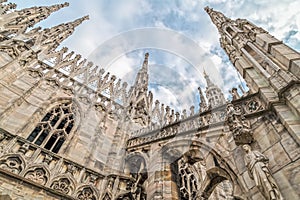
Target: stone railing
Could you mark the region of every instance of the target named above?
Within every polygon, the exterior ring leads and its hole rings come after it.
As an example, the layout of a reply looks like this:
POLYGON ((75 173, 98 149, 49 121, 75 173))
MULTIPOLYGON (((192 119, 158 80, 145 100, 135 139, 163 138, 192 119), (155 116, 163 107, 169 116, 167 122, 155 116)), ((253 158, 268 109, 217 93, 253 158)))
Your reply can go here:
MULTIPOLYGON (((181 119, 162 127, 158 127, 154 125, 139 130, 132 133, 130 138, 127 142, 127 148, 135 147, 159 140, 169 139, 181 134, 192 134, 200 131, 200 130, 209 128, 209 126, 226 125, 225 122, 227 115, 227 104, 193 115, 184 119, 181 119)), ((246 118, 249 118, 253 115, 258 112, 263 112, 265 109, 265 104, 259 98, 258 93, 252 94, 237 100, 231 102, 233 105, 235 110, 240 113, 246 118)))
POLYGON ((25 139, 11 134, 0 128, 0 173, 6 173, 17 178, 25 182, 29 182, 37 187, 42 188, 41 187, 51 193, 53 193, 66 199, 101 199, 105 196, 112 197, 129 190, 134 180, 131 178, 123 175, 113 174, 104 174, 88 168, 57 155, 38 146, 30 143, 25 139))

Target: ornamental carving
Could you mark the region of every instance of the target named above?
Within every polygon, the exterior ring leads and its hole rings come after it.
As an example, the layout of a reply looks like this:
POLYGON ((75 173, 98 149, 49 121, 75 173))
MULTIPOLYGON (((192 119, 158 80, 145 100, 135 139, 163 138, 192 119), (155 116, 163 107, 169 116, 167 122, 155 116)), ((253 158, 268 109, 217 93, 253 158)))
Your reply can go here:
POLYGON ((180 189, 179 187, 180 195, 181 199, 185 199, 189 200, 196 196, 198 190, 199 190, 198 186, 198 182, 196 177, 194 173, 195 173, 193 167, 183 159, 180 159, 178 162, 178 173, 179 181, 180 189))
POLYGON ((46 153, 44 159, 43 157, 43 162, 47 164, 48 166, 50 163, 53 159, 53 157, 51 155, 47 154, 46 153))
POLYGON ((0 168, 4 169, 13 173, 18 174, 24 169, 24 164, 20 158, 16 156, 11 156, 9 157, 5 157, 0 160, 0 168))
POLYGON ((226 108, 227 116, 225 120, 225 123, 229 126, 229 130, 232 132, 234 140, 237 145, 246 144, 250 144, 253 140, 251 126, 249 121, 247 121, 242 113, 242 111, 240 107, 234 107, 233 104, 229 103, 226 108))
POLYGON ((67 167, 67 168, 66 172, 71 174, 74 175, 76 173, 77 169, 77 167, 72 164, 68 164, 67 167))
POLYGON ((75 197, 79 200, 95 200, 97 199, 96 196, 93 191, 90 187, 86 187, 84 188, 78 192, 77 196, 75 197))
POLYGON ((60 178, 59 180, 53 181, 53 182, 50 187, 53 189, 65 194, 69 194, 72 193, 73 189, 72 184, 71 186, 71 181, 69 179, 65 178, 60 178))
POLYGON ((254 112, 259 110, 260 105, 258 101, 254 100, 249 102, 248 102, 246 107, 249 111, 250 112, 254 112))
POLYGON ((26 173, 24 177, 33 181, 39 184, 44 185, 45 185, 48 179, 46 175, 46 171, 42 168, 36 168, 33 170, 31 170, 26 173))
POLYGON ((29 149, 30 146, 28 146, 30 145, 26 143, 24 144, 19 148, 18 152, 24 154, 26 154, 29 149))

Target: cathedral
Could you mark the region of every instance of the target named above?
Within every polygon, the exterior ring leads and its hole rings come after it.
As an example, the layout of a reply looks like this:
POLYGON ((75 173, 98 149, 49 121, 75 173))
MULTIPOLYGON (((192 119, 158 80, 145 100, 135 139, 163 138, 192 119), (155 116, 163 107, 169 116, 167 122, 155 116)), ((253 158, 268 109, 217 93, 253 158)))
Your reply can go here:
POLYGON ((145 52, 143 63, 136 75, 135 82, 130 86, 113 75, 65 47, 60 47, 61 42, 68 38, 80 24, 87 20, 87 16, 49 28, 43 29, 34 25, 64 7, 68 7, 68 3, 50 6, 34 7, 18 10, 15 4, 0 0, 0 200, 158 200, 162 199, 199 200, 300 200, 300 99, 300 54, 261 28, 245 19, 230 19, 220 12, 208 7, 204 9, 219 33, 220 43, 233 65, 248 85, 249 90, 239 94, 236 87, 232 89, 232 101, 226 101, 222 91, 211 79, 209 74, 204 72, 206 88, 199 88, 200 105, 178 112, 173 108, 154 99, 153 94, 148 89, 149 76, 148 61, 152 56, 145 52))

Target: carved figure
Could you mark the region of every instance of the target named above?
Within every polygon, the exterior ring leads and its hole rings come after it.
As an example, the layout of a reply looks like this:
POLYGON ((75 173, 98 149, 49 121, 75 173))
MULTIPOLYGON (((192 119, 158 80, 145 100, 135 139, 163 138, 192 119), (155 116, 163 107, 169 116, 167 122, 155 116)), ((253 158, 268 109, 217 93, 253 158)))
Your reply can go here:
POLYGON ((232 133, 235 141, 237 145, 244 144, 250 144, 253 140, 252 133, 250 125, 245 119, 241 112, 236 110, 232 104, 228 104, 226 109, 227 115, 226 120, 225 120, 227 125, 228 125, 230 130, 232 133))
POLYGON ((269 200, 281 200, 282 198, 279 191, 278 187, 273 178, 268 166, 269 159, 264 155, 258 151, 252 151, 250 146, 246 144, 242 146, 246 153, 245 158, 244 157, 247 169, 248 167, 248 171, 250 178, 254 179, 256 185, 265 198, 269 200))

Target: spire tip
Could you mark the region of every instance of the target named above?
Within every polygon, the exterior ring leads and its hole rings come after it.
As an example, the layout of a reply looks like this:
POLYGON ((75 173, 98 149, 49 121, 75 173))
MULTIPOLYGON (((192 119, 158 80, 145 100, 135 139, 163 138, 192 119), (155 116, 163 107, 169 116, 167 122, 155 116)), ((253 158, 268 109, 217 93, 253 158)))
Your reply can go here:
POLYGON ((208 13, 209 13, 214 10, 208 6, 207 6, 203 9, 208 13))
POLYGON ((70 4, 68 2, 64 2, 66 3, 62 4, 63 7, 68 7, 70 4))

